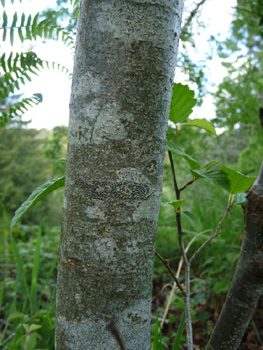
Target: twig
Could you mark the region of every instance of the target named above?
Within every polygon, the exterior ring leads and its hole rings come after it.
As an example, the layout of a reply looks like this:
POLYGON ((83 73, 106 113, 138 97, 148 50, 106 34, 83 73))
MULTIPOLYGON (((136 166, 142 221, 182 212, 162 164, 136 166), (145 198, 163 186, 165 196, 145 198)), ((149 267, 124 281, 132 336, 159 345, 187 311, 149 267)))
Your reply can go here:
POLYGON ((216 229, 215 234, 211 237, 198 248, 198 249, 192 256, 189 260, 190 264, 191 264, 196 257, 199 252, 211 241, 220 234, 220 230, 223 223, 227 217, 230 212, 231 214, 231 205, 227 206, 226 210, 216 229))
POLYGON ((181 199, 180 198, 180 192, 178 188, 175 172, 173 160, 172 156, 172 152, 170 151, 168 151, 168 154, 171 166, 173 180, 174 186, 176 197, 177 200, 181 199))
POLYGON ((186 295, 184 290, 180 282, 176 276, 171 268, 168 260, 163 258, 156 250, 155 252, 156 256, 160 259, 167 268, 174 280, 181 292, 183 296, 183 298, 186 298, 186 295))
POLYGON ((193 350, 193 335, 191 317, 191 309, 190 300, 191 296, 190 287, 190 267, 191 265, 188 260, 187 263, 185 260, 185 291, 186 295, 185 302, 185 322, 187 338, 187 350, 193 350))
MULTIPOLYGON (((172 289, 171 289, 167 304, 162 318, 161 325, 161 329, 163 326, 168 313, 172 299, 173 296, 177 285, 174 282, 172 289)), ((193 243, 201 234, 211 231, 211 229, 209 229, 201 232, 194 236, 189 243, 186 248, 186 253, 187 253, 193 243)), ((183 261, 182 256, 179 262, 178 267, 176 274, 176 277, 179 278, 181 271, 183 263, 183 261)))
POLYGON ((181 192, 182 191, 190 185, 195 182, 196 179, 193 179, 191 180, 178 190, 181 192))
POLYGON ((200 6, 204 4, 206 0, 201 0, 200 3, 198 3, 193 11, 192 10, 188 18, 187 19, 187 20, 182 29, 182 33, 183 32, 187 30, 187 28, 198 11, 200 6))
MULTIPOLYGON (((180 210, 179 208, 175 210, 178 235, 180 249, 183 259, 185 267, 185 300, 184 298, 185 304, 185 313, 186 317, 185 322, 186 328, 187 350, 193 350, 193 342, 192 325, 191 321, 190 302, 190 264, 187 257, 184 245, 183 238, 183 233, 181 223, 181 217, 180 210)), ((174 186, 175 191, 177 200, 180 200, 180 191, 178 187, 175 173, 173 160, 171 151, 168 151, 172 171, 174 186)))

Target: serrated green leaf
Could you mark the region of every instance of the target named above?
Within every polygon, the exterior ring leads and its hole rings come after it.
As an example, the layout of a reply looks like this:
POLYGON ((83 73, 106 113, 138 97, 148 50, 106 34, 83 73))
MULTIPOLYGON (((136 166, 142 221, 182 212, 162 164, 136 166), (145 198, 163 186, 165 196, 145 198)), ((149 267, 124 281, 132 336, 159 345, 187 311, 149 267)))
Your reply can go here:
POLYGON ((38 329, 42 328, 42 325, 32 324, 31 324, 28 330, 28 334, 29 333, 36 331, 38 329))
POLYGON ((27 333, 28 333, 29 327, 29 326, 30 325, 26 324, 23 323, 22 325, 27 333))
POLYGON ((217 164, 218 162, 218 160, 214 160, 208 163, 202 167, 201 166, 200 172, 201 174, 207 171, 217 164))
POLYGON ((25 345, 25 349, 30 350, 32 350, 36 349, 37 340, 39 337, 40 336, 36 333, 29 333, 31 334, 27 334, 26 337, 25 345))
POLYGON ((228 289, 228 284, 225 282, 216 282, 214 285, 213 289, 216 294, 223 293, 221 292, 226 292, 228 289))
POLYGON ((176 145, 173 143, 167 140, 166 149, 175 153, 183 157, 188 163, 191 169, 199 169, 200 167, 200 165, 196 160, 186 153, 176 145))
POLYGON ((239 172, 225 166, 223 166, 219 168, 219 169, 226 173, 230 181, 230 193, 232 194, 236 194, 246 192, 250 187, 256 179, 256 177, 247 176, 239 172))
POLYGON ((44 184, 40 186, 34 191, 32 193, 26 201, 22 204, 18 210, 16 210, 15 214, 11 221, 10 228, 10 232, 12 232, 14 227, 17 223, 25 214, 27 212, 34 206, 42 199, 48 195, 48 194, 61 187, 64 186, 65 178, 63 175, 62 177, 51 180, 44 184))
POLYGON ((219 170, 209 170, 203 173, 199 172, 201 171, 191 170, 192 175, 196 178, 201 178, 207 180, 212 183, 230 192, 230 181, 227 175, 223 171, 219 170))
POLYGON ((177 209, 183 205, 185 201, 183 200, 174 200, 176 201, 172 201, 164 203, 162 204, 168 204, 172 206, 176 209, 177 209))
POLYGON ((194 97, 194 91, 190 90, 188 86, 189 85, 183 85, 179 83, 178 84, 174 84, 174 88, 173 89, 171 105, 170 109, 169 120, 175 123, 176 124, 181 122, 188 118, 188 117, 192 112, 192 110, 195 105, 197 101, 194 97))
POLYGON ((19 312, 15 312, 11 314, 10 314, 7 319, 8 322, 17 318, 21 318, 23 315, 23 314, 19 312))
POLYGON ((217 136, 216 130, 215 130, 214 126, 210 122, 205 119, 193 119, 195 120, 191 120, 186 123, 182 124, 183 127, 192 126, 200 128, 207 131, 208 132, 216 136, 217 136))
POLYGON ((189 223, 195 232, 200 232, 202 226, 199 218, 194 213, 187 211, 181 211, 182 217, 186 218, 189 223))

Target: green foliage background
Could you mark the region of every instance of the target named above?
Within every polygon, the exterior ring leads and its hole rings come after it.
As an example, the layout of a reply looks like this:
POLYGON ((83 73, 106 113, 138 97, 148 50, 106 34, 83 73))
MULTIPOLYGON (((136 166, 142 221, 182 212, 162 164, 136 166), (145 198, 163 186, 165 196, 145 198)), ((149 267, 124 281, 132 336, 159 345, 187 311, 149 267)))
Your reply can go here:
MULTIPOLYGON (((23 85, 44 67, 54 67, 62 70, 71 77, 68 69, 56 63, 44 61, 33 51, 9 54, 0 53, 0 123, 7 126, 0 129, 0 276, 1 280, 0 287, 0 346, 5 350, 27 349, 54 350, 54 333, 56 271, 63 191, 57 191, 51 194, 25 215, 13 231, 13 242, 8 233, 10 220, 16 210, 27 198, 36 187, 53 178, 64 175, 67 137, 67 127, 55 127, 53 131, 28 129, 21 121, 21 116, 25 110, 36 103, 41 103, 42 96, 37 94, 28 99, 23 99, 23 85)), ((263 83, 262 69, 263 65, 262 43, 263 37, 262 0, 238 0, 232 25, 232 32, 228 39, 223 42, 211 37, 211 44, 216 41, 218 53, 229 73, 215 92, 217 115, 213 125, 224 128, 224 132, 216 137, 199 128, 182 127, 176 139, 176 146, 203 166, 216 158, 219 165, 224 165, 248 175, 257 175, 262 156, 262 129, 259 122, 258 108, 263 105, 262 95, 263 83)), ((199 254, 192 271, 194 278, 192 285, 193 314, 196 320, 207 317, 194 309, 197 304, 214 302, 226 293, 234 272, 244 232, 242 206, 234 206, 230 219, 225 222, 220 236, 199 254)), ((57 8, 49 9, 35 17, 8 18, 2 14, 1 31, 2 39, 9 40, 15 46, 16 41, 34 40, 38 37, 44 40, 62 40, 66 44, 73 45, 77 19, 78 1, 57 0, 57 8)), ((199 231, 205 231, 190 248, 189 256, 213 233, 228 203, 228 192, 204 180, 198 180, 185 190, 184 199, 188 211, 195 213, 200 221, 199 231)), ((188 43, 194 45, 193 33, 194 23, 199 20, 204 1, 196 3, 185 24, 181 37, 183 49, 179 56, 178 65, 198 87, 195 94, 200 105, 205 92, 206 78, 203 65, 190 60, 187 50, 188 43)), ((177 234, 173 208, 163 204, 160 209, 156 250, 169 261, 176 271, 180 258, 177 234)), ((171 350, 179 320, 173 315, 182 313, 182 301, 176 293, 171 307, 169 319, 169 334, 161 339, 171 350)), ((179 187, 192 179, 192 174, 189 170, 189 157, 182 157, 179 153, 173 155, 179 187)), ((175 197, 169 160, 166 156, 164 170, 163 201, 174 201, 175 197)), ((154 272, 154 286, 159 287, 173 282, 164 265, 156 258, 154 272)), ((183 222, 186 245, 197 233, 185 218, 183 222)), ((163 311, 163 305, 155 310, 161 315, 163 311)), ((189 122, 182 117, 179 122, 189 122)), ((5 1, 0 0, 4 10, 5 1)))

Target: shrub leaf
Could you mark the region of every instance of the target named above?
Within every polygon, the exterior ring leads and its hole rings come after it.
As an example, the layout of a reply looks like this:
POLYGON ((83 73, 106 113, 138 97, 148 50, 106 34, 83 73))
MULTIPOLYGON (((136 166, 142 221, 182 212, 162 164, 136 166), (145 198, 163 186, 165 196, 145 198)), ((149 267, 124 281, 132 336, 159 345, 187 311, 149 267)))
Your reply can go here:
POLYGON ((14 227, 21 218, 27 212, 34 206, 42 199, 48 195, 50 193, 59 188, 64 186, 65 178, 63 175, 62 177, 54 179, 51 180, 40 186, 34 190, 25 202, 21 205, 19 209, 17 209, 14 216, 11 221, 10 228, 10 232, 12 232, 14 227))

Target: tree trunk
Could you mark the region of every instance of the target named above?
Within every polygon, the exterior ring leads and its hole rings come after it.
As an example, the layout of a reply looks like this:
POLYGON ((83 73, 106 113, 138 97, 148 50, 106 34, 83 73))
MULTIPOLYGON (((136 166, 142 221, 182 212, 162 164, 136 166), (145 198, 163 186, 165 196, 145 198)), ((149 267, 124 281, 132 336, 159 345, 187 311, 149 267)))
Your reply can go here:
POLYGON ((233 350, 237 349, 240 343, 258 302, 258 300, 263 290, 263 163, 257 180, 247 195, 247 201, 245 209, 245 235, 235 275, 225 303, 206 350, 233 350))
POLYGON ((161 194, 163 161, 166 142, 166 133, 181 20, 182 0, 139 0, 105 1, 81 0, 80 4, 70 110, 69 134, 62 232, 59 259, 57 293, 56 350, 117 350, 118 332, 127 350, 148 350, 150 346, 152 275, 155 240, 160 198, 161 194))

